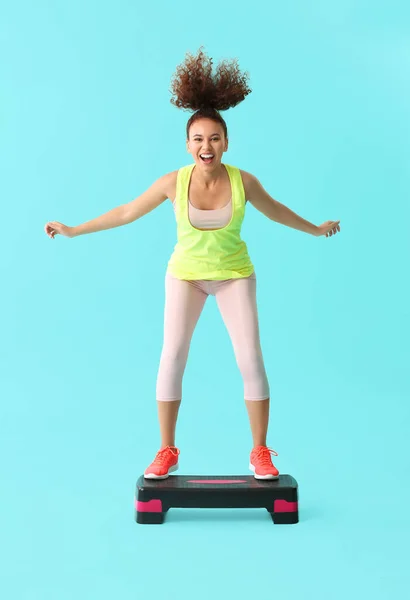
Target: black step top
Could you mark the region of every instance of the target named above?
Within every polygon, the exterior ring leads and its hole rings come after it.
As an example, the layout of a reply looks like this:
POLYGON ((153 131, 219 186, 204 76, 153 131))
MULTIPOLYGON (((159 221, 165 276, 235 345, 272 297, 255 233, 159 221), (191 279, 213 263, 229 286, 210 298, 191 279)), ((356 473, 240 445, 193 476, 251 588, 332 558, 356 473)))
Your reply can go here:
POLYGON ((296 489, 298 485, 295 479, 290 475, 285 474, 279 476, 278 480, 263 480, 257 479, 252 475, 239 476, 235 475, 191 475, 181 476, 171 475, 166 479, 146 479, 143 475, 138 478, 137 485, 137 489, 141 491, 147 490, 156 490, 164 492, 171 491, 186 491, 193 490, 197 491, 202 489, 211 490, 216 492, 221 491, 246 489, 250 491, 265 490, 269 488, 277 490, 287 489, 291 488, 296 489))

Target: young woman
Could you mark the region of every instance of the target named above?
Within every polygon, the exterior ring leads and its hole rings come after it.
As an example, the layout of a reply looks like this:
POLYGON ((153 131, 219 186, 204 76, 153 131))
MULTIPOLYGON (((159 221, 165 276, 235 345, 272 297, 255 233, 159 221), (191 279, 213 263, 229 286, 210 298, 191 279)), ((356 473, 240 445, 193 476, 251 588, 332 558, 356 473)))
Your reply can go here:
POLYGON ((57 234, 72 237, 129 224, 147 214, 167 199, 172 199, 176 217, 178 240, 168 265, 165 284, 166 291, 163 346, 156 387, 156 393, 161 439, 161 448, 144 474, 146 478, 165 479, 178 468, 179 449, 175 445, 175 428, 182 395, 182 382, 192 336, 207 297, 213 294, 232 341, 236 359, 244 383, 244 396, 249 417, 254 446, 250 455, 250 468, 257 479, 278 479, 279 473, 271 460, 271 454, 277 455, 266 443, 269 415, 269 386, 261 350, 256 298, 256 275, 245 244, 240 235, 247 200, 271 220, 315 236, 333 236, 340 230, 339 221, 327 221, 318 227, 305 220, 271 197, 254 175, 222 162, 223 155, 228 149, 227 125, 219 112, 239 104, 250 92, 247 73, 241 73, 236 60, 220 62, 214 74, 211 60, 200 49, 196 56, 187 54, 184 62, 178 66, 172 81, 172 103, 177 107, 194 111, 186 127, 187 149, 194 159, 192 164, 162 176, 146 191, 134 200, 81 225, 69 227, 55 221, 45 224, 45 231, 52 240, 57 234))

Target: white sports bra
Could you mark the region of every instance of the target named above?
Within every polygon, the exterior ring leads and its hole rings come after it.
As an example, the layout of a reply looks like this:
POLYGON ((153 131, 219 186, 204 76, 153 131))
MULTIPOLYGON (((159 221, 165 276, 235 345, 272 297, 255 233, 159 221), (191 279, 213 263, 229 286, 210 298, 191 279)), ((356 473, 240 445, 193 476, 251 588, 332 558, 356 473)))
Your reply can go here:
MULTIPOLYGON (((206 210, 195 208, 189 200, 189 220, 193 227, 200 229, 217 229, 222 228, 228 225, 232 216, 232 199, 225 206, 219 209, 206 210)), ((172 203, 175 211, 175 199, 172 203)))

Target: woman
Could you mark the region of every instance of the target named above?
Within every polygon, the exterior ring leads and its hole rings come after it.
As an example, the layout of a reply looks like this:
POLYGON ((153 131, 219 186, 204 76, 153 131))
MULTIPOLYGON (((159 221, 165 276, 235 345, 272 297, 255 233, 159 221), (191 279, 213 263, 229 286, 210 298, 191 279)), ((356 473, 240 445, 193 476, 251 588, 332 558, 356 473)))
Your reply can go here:
POLYGON ((270 219, 315 236, 331 236, 340 231, 339 221, 328 221, 319 226, 315 226, 272 198, 252 174, 223 163, 222 158, 228 147, 227 126, 219 111, 236 106, 250 93, 246 73, 241 73, 236 60, 221 62, 213 74, 212 62, 201 49, 196 56, 187 55, 184 62, 178 67, 172 81, 173 105, 195 111, 187 123, 187 148, 195 163, 161 177, 139 197, 79 226, 68 227, 58 222, 48 222, 44 229, 52 240, 58 234, 71 237, 104 230, 131 223, 154 209, 168 198, 173 201, 179 237, 167 268, 163 345, 156 387, 156 393, 161 439, 161 448, 144 474, 146 478, 165 479, 178 468, 179 449, 175 445, 175 428, 182 395, 182 382, 192 335, 208 295, 214 295, 232 342, 237 363, 243 379, 245 398, 253 440, 253 448, 250 455, 250 467, 256 479, 278 479, 279 472, 272 462, 271 454, 278 455, 266 445, 270 396, 260 342, 256 298, 256 275, 245 244, 240 235, 247 200, 270 219))

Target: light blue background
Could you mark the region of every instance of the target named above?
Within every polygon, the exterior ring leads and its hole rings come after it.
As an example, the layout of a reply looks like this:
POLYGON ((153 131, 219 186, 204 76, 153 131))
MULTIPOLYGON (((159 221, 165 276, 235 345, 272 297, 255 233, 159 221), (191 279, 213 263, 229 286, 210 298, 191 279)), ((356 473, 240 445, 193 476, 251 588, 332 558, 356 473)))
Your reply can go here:
MULTIPOLYGON (((410 11, 404 1, 262 2, 241 5, 235 0, 218 3, 105 1, 24 1, 1 6, 1 311, 1 595, 8 600, 165 598, 169 600, 238 598, 323 599, 406 597, 409 583, 409 304, 409 133, 410 11), (72 239, 49 240, 42 228, 51 219, 75 226, 139 195, 159 176, 192 161, 185 149, 185 124, 190 115, 170 105, 169 82, 177 64, 201 46, 216 60, 238 56, 240 67, 249 71, 253 92, 242 105, 226 113, 231 145, 223 160, 256 174, 271 195, 316 224, 340 218, 342 230, 334 239, 316 238, 271 222, 249 205, 242 233, 257 270, 262 344, 272 392, 269 445, 279 451, 278 468, 297 477, 300 487, 300 524, 274 528, 266 511, 172 510, 161 528, 135 525, 133 510, 134 483, 160 447, 154 389, 161 348, 165 268, 177 237, 170 201, 130 226, 72 239)), ((181 474, 247 474, 251 440, 240 375, 215 300, 210 297, 195 333, 184 381, 184 398, 177 430, 181 474)))

